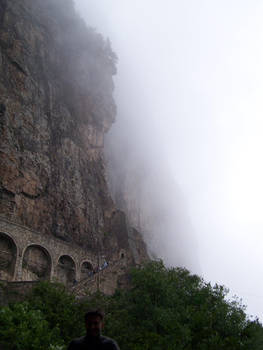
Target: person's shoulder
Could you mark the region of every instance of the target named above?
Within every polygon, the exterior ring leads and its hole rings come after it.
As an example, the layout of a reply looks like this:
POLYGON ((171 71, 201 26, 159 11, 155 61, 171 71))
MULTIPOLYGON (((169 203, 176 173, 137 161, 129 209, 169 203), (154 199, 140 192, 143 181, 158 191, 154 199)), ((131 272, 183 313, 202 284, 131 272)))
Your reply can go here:
POLYGON ((115 340, 111 338, 105 336, 101 336, 101 342, 106 345, 110 347, 110 349, 115 350, 119 350, 119 348, 115 340))
POLYGON ((71 341, 76 344, 83 343, 85 340, 85 336, 81 336, 83 337, 76 338, 71 341))
POLYGON ((78 345, 80 345, 84 343, 85 337, 86 336, 81 336, 83 337, 76 338, 71 341, 69 345, 68 350, 75 349, 73 348, 78 347, 78 345))

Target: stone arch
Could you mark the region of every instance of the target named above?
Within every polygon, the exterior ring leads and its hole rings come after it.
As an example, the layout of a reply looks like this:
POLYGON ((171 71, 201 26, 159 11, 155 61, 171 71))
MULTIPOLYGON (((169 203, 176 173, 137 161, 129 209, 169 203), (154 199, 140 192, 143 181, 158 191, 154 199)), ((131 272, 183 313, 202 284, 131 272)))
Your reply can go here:
POLYGON ((18 250, 15 241, 8 235, 2 232, 0 232, 0 279, 9 281, 13 280, 15 274, 15 270, 18 250))
POLYGON ((81 274, 80 278, 81 280, 91 277, 93 274, 94 269, 92 265, 89 261, 84 261, 83 263, 82 261, 81 268, 81 274))
POLYGON ((66 285, 71 285, 75 283, 76 279, 76 265, 73 259, 73 258, 68 255, 63 255, 59 257, 57 267, 57 277, 58 281, 66 285))
POLYGON ((34 244, 28 246, 25 250, 23 255, 22 266, 22 280, 25 281, 50 280, 52 263, 51 257, 47 249, 40 245, 34 244))

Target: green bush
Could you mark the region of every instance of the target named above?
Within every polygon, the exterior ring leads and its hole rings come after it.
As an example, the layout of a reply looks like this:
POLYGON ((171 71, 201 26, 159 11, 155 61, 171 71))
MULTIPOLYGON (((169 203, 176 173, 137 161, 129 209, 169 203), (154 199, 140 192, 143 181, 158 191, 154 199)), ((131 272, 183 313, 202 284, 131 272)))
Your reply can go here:
POLYGON ((1 344, 5 346, 5 349, 28 350, 48 350, 62 348, 63 344, 59 336, 59 331, 57 327, 51 328, 49 324, 40 310, 33 310, 27 301, 22 303, 17 303, 13 305, 1 308, 0 313, 0 336, 1 344))
POLYGON ((45 282, 40 282, 33 290, 27 299, 32 309, 36 310, 40 310, 43 314, 50 327, 58 328, 60 337, 66 344, 74 337, 79 336, 80 332, 84 332, 84 327, 83 320, 79 314, 79 304, 76 300, 75 296, 67 292, 66 288, 62 284, 45 282))
POLYGON ((263 350, 263 329, 261 323, 257 320, 252 320, 247 317, 244 306, 238 300, 228 301, 227 297, 228 289, 218 285, 212 286, 197 275, 193 275, 185 269, 179 268, 166 268, 162 262, 152 262, 141 268, 131 270, 131 287, 126 290, 117 291, 113 296, 106 296, 101 293, 90 295, 82 302, 77 301, 75 297, 67 292, 62 285, 43 282, 39 283, 25 302, 17 303, 0 309, 0 344, 5 345, 7 350, 33 350, 37 349, 60 350, 64 349, 71 339, 85 334, 83 318, 85 313, 88 309, 101 308, 106 312, 105 334, 117 340, 121 349, 133 350, 263 350))
POLYGON ((228 290, 222 286, 217 285, 212 286, 197 275, 192 275, 188 270, 180 268, 166 268, 162 262, 151 262, 143 268, 133 269, 131 274, 132 280, 132 285, 131 289, 117 292, 111 297, 96 295, 89 299, 89 304, 96 304, 104 308, 107 314, 105 333, 117 340, 121 347, 130 350, 208 350, 263 349, 263 332, 262 325, 256 320, 249 320, 246 315, 244 306, 237 300, 229 301, 226 298, 228 290))

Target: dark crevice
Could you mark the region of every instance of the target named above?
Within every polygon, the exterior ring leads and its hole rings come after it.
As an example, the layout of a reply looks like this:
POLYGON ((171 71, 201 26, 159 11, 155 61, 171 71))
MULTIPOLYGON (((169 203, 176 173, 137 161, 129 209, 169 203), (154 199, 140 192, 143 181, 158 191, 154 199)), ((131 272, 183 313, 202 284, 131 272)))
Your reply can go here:
POLYGON ((1 0, 0 3, 0 28, 2 28, 5 14, 7 5, 7 0, 1 0))
POLYGON ((31 195, 23 191, 20 193, 27 198, 32 199, 38 199, 41 195, 42 194, 32 195, 31 195))
POLYGON ((8 198, 10 199, 14 199, 15 195, 14 193, 10 191, 3 187, 0 190, 0 199, 4 199, 8 198))
POLYGON ((1 103, 0 104, 0 117, 3 117, 4 116, 6 111, 6 107, 5 104, 1 103))
POLYGON ((6 56, 9 60, 10 62, 14 67, 25 75, 27 76, 27 73, 26 72, 19 63, 15 61, 7 55, 6 56))

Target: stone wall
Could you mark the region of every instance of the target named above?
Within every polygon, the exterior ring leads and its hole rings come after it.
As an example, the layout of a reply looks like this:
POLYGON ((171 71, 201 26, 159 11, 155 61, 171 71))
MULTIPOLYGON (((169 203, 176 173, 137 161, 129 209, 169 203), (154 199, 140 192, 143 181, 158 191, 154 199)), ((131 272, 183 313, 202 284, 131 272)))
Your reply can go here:
POLYGON ((35 281, 19 282, 15 282, 1 281, 0 279, 0 305, 8 305, 8 303, 18 302, 24 299, 32 290, 36 285, 39 282, 35 281))
POLYGON ((32 271, 30 271, 30 266, 25 264, 25 259, 29 256, 25 253, 29 252, 29 248, 36 248, 31 252, 30 261, 40 267, 44 260, 46 255, 47 264, 46 268, 50 270, 49 274, 46 275, 47 279, 55 280, 63 278, 63 274, 59 268, 62 269, 61 265, 66 265, 64 269, 67 269, 67 259, 73 262, 71 266, 74 271, 74 280, 80 280, 81 276, 81 269, 84 263, 88 263, 91 267, 91 269, 96 268, 98 263, 98 254, 92 250, 89 251, 80 247, 75 244, 65 242, 50 235, 44 235, 12 222, 4 218, 0 218, 0 242, 4 241, 11 242, 10 247, 14 247, 8 255, 7 249, 3 251, 3 244, 1 247, 0 255, 2 261, 6 261, 6 265, 10 266, 15 259, 15 268, 8 271, 3 268, 7 267, 4 265, 0 271, 0 279, 7 279, 15 281, 41 279, 32 271), (10 278, 6 278, 8 274, 10 278), (13 258, 9 259, 11 255, 13 258), (43 254, 41 258, 41 253, 43 254))
POLYGON ((74 292, 77 296, 81 296, 85 295, 87 291, 92 292, 99 290, 107 294, 112 294, 117 287, 124 287, 123 278, 130 264, 130 258, 125 249, 119 249, 114 259, 108 259, 106 253, 101 251, 88 250, 77 245, 60 240, 50 235, 44 235, 8 220, 4 217, 0 217, 0 280, 9 282, 8 288, 18 292, 20 289, 24 291, 23 285, 30 289, 33 285, 32 283, 42 280, 61 282, 74 292))

